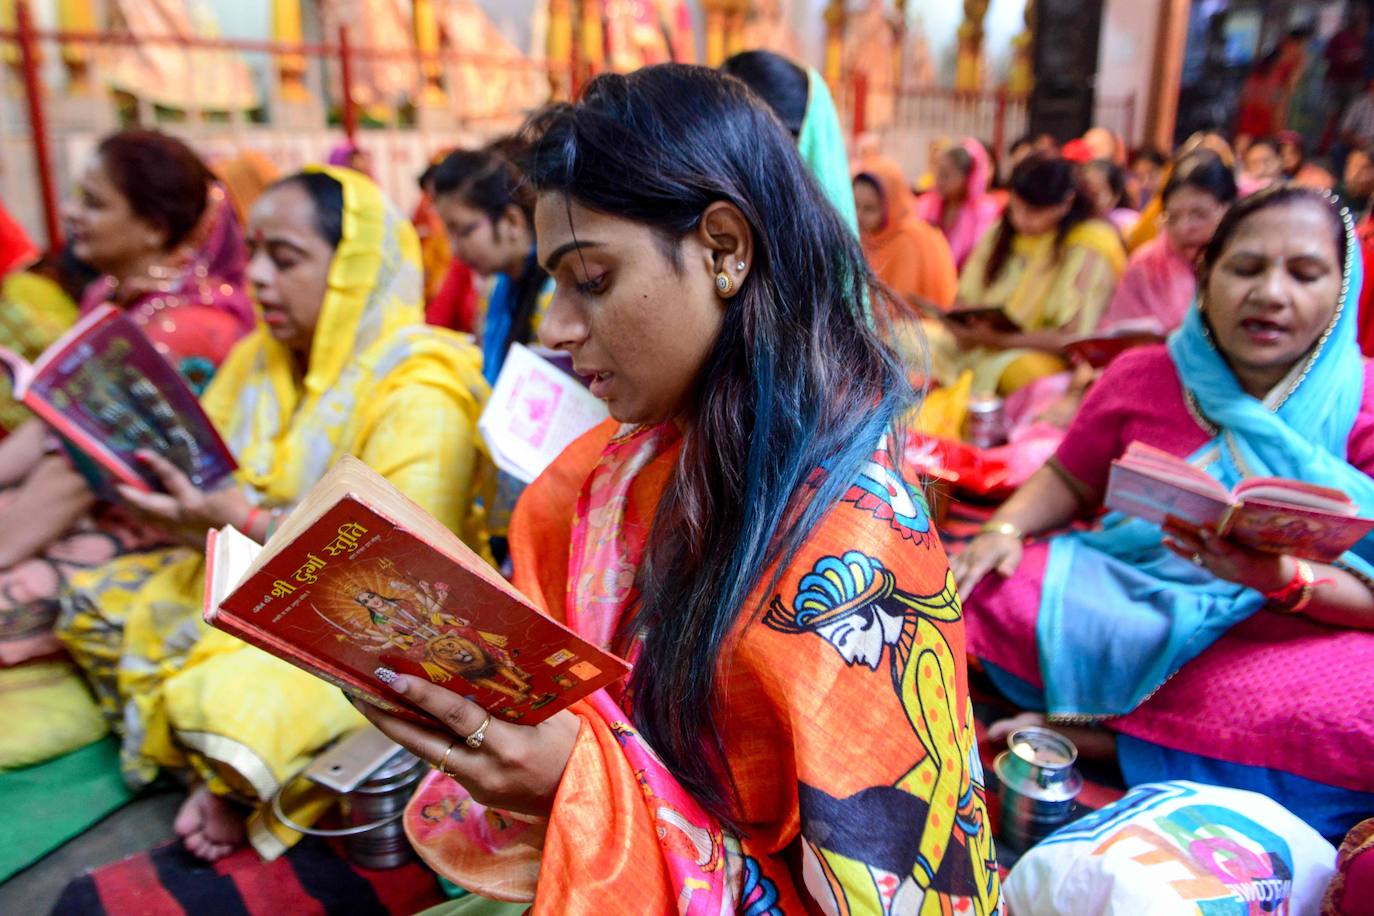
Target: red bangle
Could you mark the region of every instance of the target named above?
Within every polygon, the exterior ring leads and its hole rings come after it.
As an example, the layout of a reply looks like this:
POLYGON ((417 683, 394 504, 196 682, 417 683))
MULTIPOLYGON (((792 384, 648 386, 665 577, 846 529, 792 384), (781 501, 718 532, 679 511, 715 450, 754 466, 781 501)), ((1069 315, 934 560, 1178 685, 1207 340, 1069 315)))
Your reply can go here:
POLYGON ((1265 594, 1266 599, 1289 613, 1298 613, 1310 603, 1316 584, 1312 567, 1306 560, 1297 559, 1293 579, 1279 590, 1265 594))
POLYGON ((264 511, 260 506, 252 506, 244 523, 244 528, 243 533, 251 537, 253 529, 259 517, 264 511))

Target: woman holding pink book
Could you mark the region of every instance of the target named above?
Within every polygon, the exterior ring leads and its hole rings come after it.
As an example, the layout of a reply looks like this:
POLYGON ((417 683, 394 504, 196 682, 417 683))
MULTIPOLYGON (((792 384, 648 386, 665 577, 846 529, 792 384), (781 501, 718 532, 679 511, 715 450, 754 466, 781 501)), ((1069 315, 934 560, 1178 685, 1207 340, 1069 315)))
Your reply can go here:
POLYGON ((1374 776, 1365 763, 1374 753, 1374 589, 1374 539, 1365 538, 1333 565, 1247 549, 1207 531, 1110 515, 1092 532, 1053 534, 1075 519, 1100 511, 1111 463, 1137 440, 1188 460, 1229 488, 1252 476, 1287 477, 1340 489, 1368 515, 1374 504, 1374 386, 1354 338, 1362 268, 1351 217, 1328 195, 1283 184, 1245 199, 1228 212, 1202 257, 1198 299, 1167 345, 1129 352, 1112 364, 1091 391, 1058 454, 1004 505, 954 564, 970 618, 970 646, 1000 689, 1020 707, 1062 722, 1102 722, 1109 730, 1079 736, 1102 752, 1115 753, 1130 784, 1182 777, 1258 790, 1280 801, 1327 835, 1340 835, 1374 806, 1374 776))

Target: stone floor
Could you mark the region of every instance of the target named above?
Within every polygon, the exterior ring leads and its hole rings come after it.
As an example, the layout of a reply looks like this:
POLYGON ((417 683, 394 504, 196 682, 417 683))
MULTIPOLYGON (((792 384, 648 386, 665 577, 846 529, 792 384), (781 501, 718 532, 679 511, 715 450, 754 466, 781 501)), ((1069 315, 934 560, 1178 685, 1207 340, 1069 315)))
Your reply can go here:
POLYGON ((173 836, 172 822, 185 793, 171 789, 143 797, 127 805, 33 865, 0 884, 0 914, 39 916, 50 913, 61 892, 68 882, 87 870, 111 863, 160 844, 173 836))

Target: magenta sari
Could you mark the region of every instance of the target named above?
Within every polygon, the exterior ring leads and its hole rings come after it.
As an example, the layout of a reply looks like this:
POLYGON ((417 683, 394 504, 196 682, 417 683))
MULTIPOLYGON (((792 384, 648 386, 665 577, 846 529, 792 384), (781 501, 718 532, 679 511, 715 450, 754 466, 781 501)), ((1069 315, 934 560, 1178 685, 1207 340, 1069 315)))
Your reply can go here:
POLYGON ((1138 322, 1153 319, 1158 321, 1166 334, 1181 324, 1196 294, 1197 282, 1193 266, 1169 241, 1167 233, 1163 233, 1137 250, 1131 257, 1100 325, 1103 331, 1126 322, 1138 322))

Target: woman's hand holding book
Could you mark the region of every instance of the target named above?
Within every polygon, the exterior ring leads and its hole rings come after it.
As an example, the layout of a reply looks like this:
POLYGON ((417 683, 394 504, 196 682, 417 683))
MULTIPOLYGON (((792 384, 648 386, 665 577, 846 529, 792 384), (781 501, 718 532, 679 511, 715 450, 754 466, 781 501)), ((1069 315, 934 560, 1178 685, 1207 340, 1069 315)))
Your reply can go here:
POLYGON ((119 485, 118 490, 123 500, 134 509, 162 524, 184 538, 188 545, 203 546, 207 530, 231 525, 245 532, 251 532, 256 511, 237 487, 230 485, 207 491, 200 489, 176 466, 155 452, 141 451, 136 455, 159 479, 166 492, 144 492, 127 485, 119 485))
POLYGON ((566 709, 535 726, 524 726, 491 718, 481 706, 451 691, 418 678, 387 672, 390 687, 446 725, 446 731, 429 728, 389 714, 357 699, 353 703, 381 732, 465 787, 474 800, 486 806, 525 815, 546 816, 551 812, 557 791, 580 730, 580 719, 566 709))

